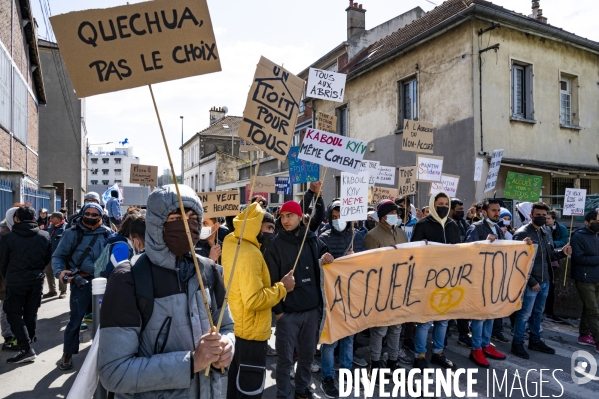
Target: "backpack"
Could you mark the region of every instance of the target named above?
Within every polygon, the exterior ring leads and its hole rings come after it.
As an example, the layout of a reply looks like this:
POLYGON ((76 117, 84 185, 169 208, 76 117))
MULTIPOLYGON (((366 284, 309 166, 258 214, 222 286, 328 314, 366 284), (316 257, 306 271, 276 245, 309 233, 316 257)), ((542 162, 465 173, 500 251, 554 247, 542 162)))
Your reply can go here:
MULTIPOLYGON (((132 277, 133 275, 136 304, 142 319, 140 334, 140 338, 152 315, 154 306, 154 285, 152 273, 152 263, 144 252, 138 259, 133 267, 131 266, 132 277)), ((221 308, 224 302, 225 292, 222 271, 217 268, 215 263, 209 259, 199 256, 198 261, 205 267, 211 267, 214 275, 213 285, 208 284, 203 272, 202 277, 205 288, 209 289, 214 288, 214 291, 216 299, 217 309, 221 308)))
MULTIPOLYGON (((94 263, 94 278, 105 277, 105 270, 107 265, 110 260, 111 255, 113 246, 118 243, 123 243, 122 241, 110 243, 105 246, 97 260, 94 263)), ((128 247, 129 251, 129 260, 133 255, 133 251, 127 242, 124 242, 128 247)))

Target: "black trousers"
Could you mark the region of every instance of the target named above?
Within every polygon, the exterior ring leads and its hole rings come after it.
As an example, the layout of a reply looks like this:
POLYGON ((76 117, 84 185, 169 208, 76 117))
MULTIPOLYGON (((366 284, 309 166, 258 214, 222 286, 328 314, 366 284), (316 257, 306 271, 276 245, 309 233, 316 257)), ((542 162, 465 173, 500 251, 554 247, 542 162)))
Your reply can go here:
POLYGON ((41 305, 41 301, 43 286, 43 281, 32 285, 20 286, 7 286, 3 308, 12 332, 17 340, 18 344, 18 349, 27 351, 31 348, 30 343, 30 339, 35 337, 37 316, 38 309, 41 305))
MULTIPOLYGON (((262 392, 255 395, 245 395, 238 390, 237 381, 241 365, 245 365, 265 367, 266 363, 268 341, 255 341, 247 340, 236 337, 235 350, 234 356, 230 366, 228 374, 227 399, 260 399, 262 396, 262 392)), ((261 383, 262 377, 256 371, 242 371, 240 379, 243 382, 251 381, 252 386, 261 383)))

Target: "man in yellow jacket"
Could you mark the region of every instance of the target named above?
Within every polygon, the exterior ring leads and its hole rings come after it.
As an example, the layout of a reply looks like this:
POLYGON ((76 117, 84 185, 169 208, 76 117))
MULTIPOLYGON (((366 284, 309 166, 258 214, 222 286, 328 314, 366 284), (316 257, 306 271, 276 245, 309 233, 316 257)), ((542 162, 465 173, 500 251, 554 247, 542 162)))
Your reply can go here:
POLYGON ((287 293, 293 290, 295 283, 292 271, 280 281, 271 286, 270 274, 260 249, 262 245, 267 245, 274 237, 275 224, 272 215, 264 212, 258 203, 253 203, 233 220, 235 230, 224 239, 222 257, 225 283, 232 272, 234 258, 246 212, 248 216, 240 247, 229 296, 229 305, 235 324, 234 330, 236 338, 234 358, 229 369, 227 399, 235 399, 248 398, 257 399, 261 398, 264 386, 267 349, 267 342, 271 335, 272 307, 281 301, 287 293))

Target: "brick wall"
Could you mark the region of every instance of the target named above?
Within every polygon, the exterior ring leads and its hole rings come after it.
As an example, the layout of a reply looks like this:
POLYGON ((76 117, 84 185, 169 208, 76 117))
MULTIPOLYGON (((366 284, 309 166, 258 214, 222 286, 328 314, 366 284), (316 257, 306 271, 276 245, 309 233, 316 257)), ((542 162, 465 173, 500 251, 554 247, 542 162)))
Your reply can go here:
POLYGON ((39 127, 38 108, 35 102, 32 97, 28 94, 28 130, 27 145, 35 151, 36 153, 39 152, 39 127))
POLYGON ((0 129, 0 167, 7 168, 5 169, 10 169, 10 144, 11 138, 9 134, 4 131, 5 130, 0 129))
POLYGON ((14 0, 0 0, 0 10, 3 12, 0 12, 0 40, 9 53, 11 52, 11 5, 14 0))
POLYGON ((20 6, 19 7, 16 0, 13 3, 14 10, 13 17, 13 42, 14 46, 12 55, 14 61, 22 75, 27 79, 29 72, 27 66, 26 42, 24 38, 23 30, 21 27, 21 20, 22 22, 20 6))
POLYGON ((27 149, 27 174, 32 178, 36 180, 38 180, 38 156, 34 154, 31 150, 27 149))
POLYGON ((12 170, 19 170, 25 172, 26 170, 26 161, 27 151, 25 146, 21 143, 15 139, 13 139, 13 161, 12 170))

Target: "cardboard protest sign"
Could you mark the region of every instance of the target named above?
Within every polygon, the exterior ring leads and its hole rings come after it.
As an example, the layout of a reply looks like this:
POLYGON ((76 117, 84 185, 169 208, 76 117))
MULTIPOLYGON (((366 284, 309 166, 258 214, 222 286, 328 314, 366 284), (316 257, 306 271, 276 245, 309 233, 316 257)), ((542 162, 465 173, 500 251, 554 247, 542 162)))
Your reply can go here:
POLYGON ((542 176, 529 175, 510 171, 507 176, 504 193, 505 198, 528 202, 538 202, 540 198, 540 194, 542 185, 542 176))
POLYGON ((360 172, 368 172, 369 174, 369 186, 374 186, 376 178, 378 174, 378 171, 380 163, 379 161, 363 160, 361 163, 360 172))
POLYGON ((261 57, 255 73, 253 82, 248 95, 242 121, 237 134, 241 138, 249 142, 281 161, 286 160, 293 137, 299 109, 299 103, 304 87, 304 81, 278 65, 265 58, 261 57))
POLYGON ((331 133, 336 133, 337 129, 337 117, 332 115, 326 114, 319 111, 316 116, 316 128, 319 130, 331 133))
POLYGON ((402 150, 407 151, 411 151, 430 154, 433 154, 433 124, 405 119, 403 127, 402 150))
POLYGON ((388 199, 394 201, 399 195, 399 190, 397 189, 382 187, 374 186, 372 192, 372 196, 370 200, 370 204, 375 205, 379 203, 380 201, 388 199))
POLYGON ((156 0, 109 8, 80 11, 49 17, 73 86, 79 98, 214 72, 221 70, 220 59, 206 0, 156 0))
POLYGON ((580 189, 566 188, 564 200, 564 206, 562 214, 565 216, 585 216, 586 189, 580 189))
POLYGON ((309 182, 318 181, 320 177, 320 165, 315 163, 298 159, 300 147, 298 146, 294 146, 290 148, 289 157, 289 172, 291 184, 297 184, 309 182))
POLYGON ((415 165, 414 167, 409 167, 399 168, 398 173, 398 196, 402 196, 401 197, 416 194, 417 169, 415 165))
POLYGON ((508 316, 522 307, 521 299, 535 255, 535 247, 518 241, 499 240, 494 243, 479 242, 467 244, 449 245, 419 242, 397 245, 398 250, 387 247, 367 251, 337 259, 332 263, 323 266, 326 303, 326 313, 324 329, 319 342, 329 344, 368 328, 402 324, 408 322, 424 323, 431 321, 454 319, 474 319, 481 320, 508 316))
POLYGON ((442 174, 441 182, 435 182, 431 183, 430 188, 429 195, 435 195, 442 191, 444 191, 451 198, 457 197, 457 190, 460 178, 459 176, 452 175, 446 174, 442 174))
POLYGON ((365 220, 367 216, 368 198, 368 172, 361 172, 357 174, 342 172, 341 175, 341 196, 340 219, 342 221, 352 221, 365 220))
POLYGON ((350 138, 313 129, 307 129, 304 139, 301 145, 300 152, 298 158, 351 173, 357 174, 361 166, 361 162, 368 144, 361 140, 350 138))
POLYGON ((425 156, 418 154, 416 166, 417 170, 417 180, 423 182, 440 182, 442 173, 443 163, 443 157, 439 156, 425 156))
POLYGON ((251 186, 250 184, 246 184, 245 189, 245 200, 246 204, 249 204, 251 199, 252 198, 259 195, 263 197, 268 200, 269 198, 269 193, 265 192, 259 192, 254 188, 253 193, 252 191, 252 196, 250 197, 251 186))
POLYGON ((276 185, 275 176, 256 176, 254 188, 255 192, 272 193, 277 193, 276 185))
POLYGON ((486 193, 495 189, 498 175, 503 155, 503 150, 495 150, 493 153, 491 163, 489 169, 485 186, 484 193, 486 193))
POLYGON ((306 95, 307 97, 316 98, 338 102, 343 102, 343 98, 346 80, 346 75, 330 71, 313 68, 310 67, 306 95))
POLYGON ((240 139, 240 143, 239 150, 241 152, 247 152, 256 151, 257 149, 253 144, 249 142, 242 139, 240 139))
POLYGON ((202 205, 204 214, 203 215, 204 218, 212 218, 236 215, 240 212, 239 208, 240 202, 239 192, 236 190, 229 190, 225 191, 218 191, 197 193, 202 205))
POLYGON ((158 177, 158 167, 156 166, 146 165, 132 164, 130 170, 130 183, 141 184, 145 184, 153 186, 157 185, 158 177))
POLYGON ((474 181, 479 181, 483 178, 482 177, 483 159, 479 158, 477 158, 475 162, 475 168, 474 177, 474 181))
POLYGON ((395 172, 396 168, 392 167, 384 166, 380 165, 377 172, 375 183, 381 184, 394 185, 395 183, 395 172))

